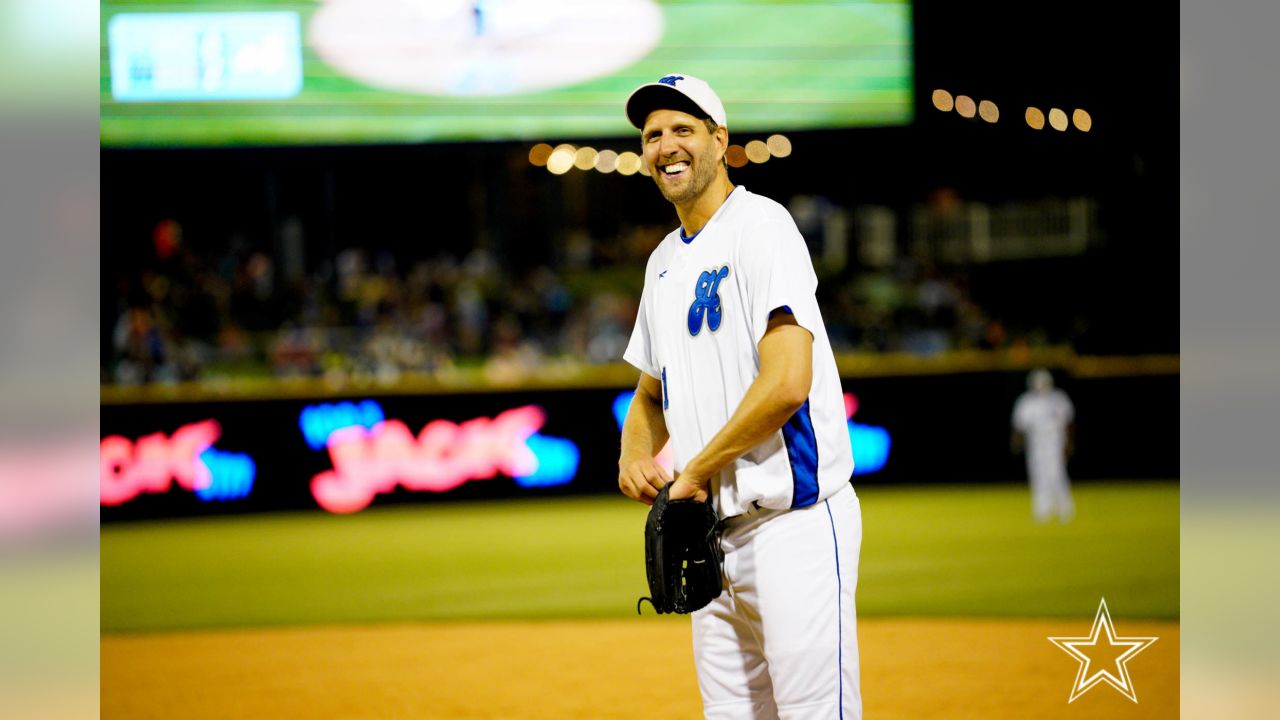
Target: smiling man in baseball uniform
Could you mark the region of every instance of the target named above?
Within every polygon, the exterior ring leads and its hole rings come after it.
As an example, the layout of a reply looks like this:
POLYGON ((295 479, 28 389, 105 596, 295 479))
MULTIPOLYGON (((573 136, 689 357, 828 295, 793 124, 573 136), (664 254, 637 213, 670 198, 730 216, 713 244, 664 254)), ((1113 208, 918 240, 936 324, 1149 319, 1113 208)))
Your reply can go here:
POLYGON ((650 504, 666 484, 672 497, 710 501, 723 519, 724 593, 692 616, 694 657, 707 718, 861 718, 861 700, 855 618, 855 592, 862 531, 860 505, 850 482, 853 462, 839 377, 815 295, 817 281, 806 243, 783 206, 731 183, 724 160, 729 141, 723 104, 708 84, 690 75, 672 74, 634 90, 626 104, 627 117, 641 132, 644 160, 661 193, 674 205, 680 222, 649 257, 638 317, 624 358, 643 372, 622 432, 619 487, 630 498, 650 504), (653 460, 669 437, 673 448, 674 478, 653 460))

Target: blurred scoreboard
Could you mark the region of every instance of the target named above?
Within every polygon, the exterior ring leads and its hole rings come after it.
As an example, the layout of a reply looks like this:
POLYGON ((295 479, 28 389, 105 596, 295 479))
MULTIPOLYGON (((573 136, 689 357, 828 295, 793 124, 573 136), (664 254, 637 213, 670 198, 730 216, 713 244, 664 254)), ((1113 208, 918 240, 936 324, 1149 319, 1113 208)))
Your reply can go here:
POLYGON ((121 102, 156 102, 285 99, 298 95, 303 85, 301 31, 298 14, 286 12, 234 13, 135 13, 115 15, 108 24, 111 90, 113 98, 121 102))
POLYGON ((446 141, 575 139, 632 136, 621 106, 632 88, 674 72, 692 73, 710 82, 724 101, 732 130, 753 132, 903 125, 914 117, 912 5, 908 2, 839 0, 671 0, 330 0, 303 4, 288 0, 190 0, 159 4, 149 0, 115 0, 101 3, 100 137, 103 147, 409 143, 446 141))

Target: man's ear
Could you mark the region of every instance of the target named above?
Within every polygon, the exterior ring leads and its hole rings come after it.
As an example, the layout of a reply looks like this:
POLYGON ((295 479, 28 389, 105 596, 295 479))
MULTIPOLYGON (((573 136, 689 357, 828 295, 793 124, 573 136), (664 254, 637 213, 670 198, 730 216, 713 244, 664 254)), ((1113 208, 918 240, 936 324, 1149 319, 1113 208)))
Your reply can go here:
POLYGON ((720 150, 720 156, 723 161, 726 154, 729 143, 729 138, 727 128, 722 125, 716 128, 715 134, 716 140, 720 150))

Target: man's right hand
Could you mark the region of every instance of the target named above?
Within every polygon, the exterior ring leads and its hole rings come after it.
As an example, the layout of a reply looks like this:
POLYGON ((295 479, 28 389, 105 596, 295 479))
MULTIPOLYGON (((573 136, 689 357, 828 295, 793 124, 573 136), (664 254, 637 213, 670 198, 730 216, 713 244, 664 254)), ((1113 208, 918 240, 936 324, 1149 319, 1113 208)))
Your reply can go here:
POLYGON ((623 494, 632 499, 647 505, 652 505, 660 490, 668 484, 672 482, 672 478, 664 468, 658 464, 653 457, 639 459, 621 464, 618 481, 619 487, 623 494))

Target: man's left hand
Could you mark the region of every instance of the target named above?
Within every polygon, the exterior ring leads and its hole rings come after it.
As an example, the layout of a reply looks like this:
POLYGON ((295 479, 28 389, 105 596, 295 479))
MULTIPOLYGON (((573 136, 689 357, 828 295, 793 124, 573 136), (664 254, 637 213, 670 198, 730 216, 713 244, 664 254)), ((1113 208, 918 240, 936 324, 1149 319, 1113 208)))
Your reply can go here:
POLYGON ((709 484, 709 479, 704 481, 700 484, 696 483, 687 475, 676 473, 675 480, 669 490, 669 499, 673 500, 691 498, 704 503, 709 495, 708 491, 705 486, 709 484))

